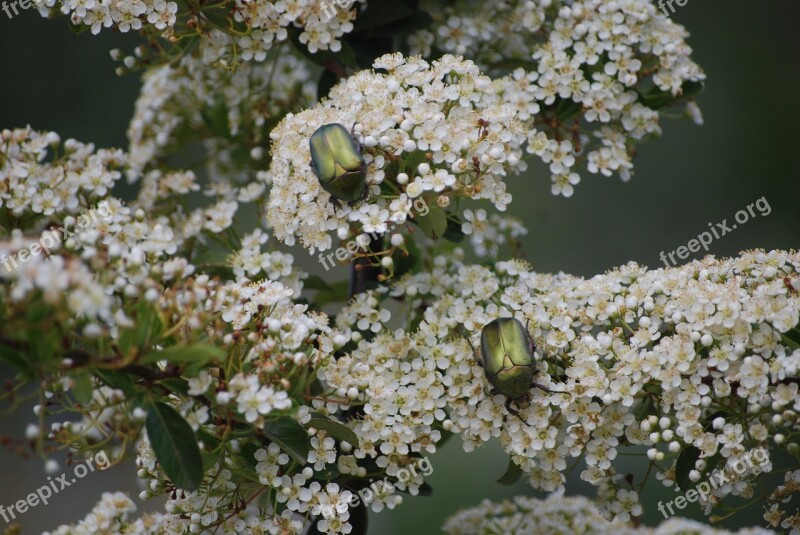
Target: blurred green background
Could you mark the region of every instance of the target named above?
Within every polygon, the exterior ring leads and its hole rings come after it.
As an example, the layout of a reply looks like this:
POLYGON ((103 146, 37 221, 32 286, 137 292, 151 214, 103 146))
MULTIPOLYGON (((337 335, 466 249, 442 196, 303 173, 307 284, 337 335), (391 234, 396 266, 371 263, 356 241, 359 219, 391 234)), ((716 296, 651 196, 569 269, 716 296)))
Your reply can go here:
MULTIPOLYGON (((732 221, 735 213, 764 196, 772 209, 768 216, 757 216, 711 245, 711 253, 727 257, 747 248, 800 248, 800 180, 800 146, 797 133, 790 130, 800 122, 797 92, 800 87, 800 43, 795 29, 800 13, 798 0, 771 0, 766 2, 690 0, 672 16, 690 30, 695 59, 708 74, 707 91, 698 98, 707 124, 699 128, 687 121, 663 121, 663 139, 643 145, 635 162, 636 174, 628 184, 616 178, 585 176, 572 199, 551 196, 549 179, 541 166, 533 165, 528 175, 508 181, 514 200, 509 211, 523 218, 530 232, 524 244, 527 257, 538 271, 560 271, 589 276, 631 260, 653 267, 660 265, 659 252, 674 250, 707 229, 708 222, 732 221)), ((0 129, 29 125, 100 145, 126 147, 125 134, 139 86, 138 76, 116 77, 108 51, 118 46, 129 52, 138 41, 135 36, 103 32, 102 36, 72 35, 66 19, 43 20, 32 8, 11 19, 0 13, 0 129)), ((532 492, 524 482, 507 488, 493 482, 505 471, 506 459, 495 442, 474 453, 463 453, 459 439, 453 439, 431 459, 435 471, 428 480, 434 490, 434 498, 408 498, 400 509, 371 516, 372 534, 436 533, 445 518, 461 507, 474 505, 484 498, 494 499, 532 492)), ((38 507, 23 516, 23 533, 37 533, 83 517, 104 490, 124 489, 139 494, 133 468, 119 467, 108 472, 92 474, 55 497, 49 507, 38 507)), ((26 461, 0 450, 0 505, 9 505, 46 482, 40 461, 26 461)), ((21 437, 33 414, 25 411, 0 421, 0 433, 21 437)), ((647 509, 646 523, 660 520, 654 504, 672 492, 650 484, 643 495, 647 509)), ((727 526, 759 523, 759 512, 751 509, 727 526)), ((577 469, 569 480, 568 493, 593 492, 579 481, 577 469)), ((298 251, 295 256, 313 265, 317 262, 298 251)), ((685 515, 699 517, 697 509, 686 508, 685 515)))

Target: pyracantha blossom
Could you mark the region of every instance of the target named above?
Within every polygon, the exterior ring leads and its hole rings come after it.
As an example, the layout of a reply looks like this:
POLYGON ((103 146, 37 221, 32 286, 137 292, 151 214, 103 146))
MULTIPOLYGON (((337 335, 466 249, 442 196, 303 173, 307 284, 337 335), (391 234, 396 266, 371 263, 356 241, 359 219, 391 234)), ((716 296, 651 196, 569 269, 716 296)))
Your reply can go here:
POLYGON ((581 533, 597 535, 768 535, 775 532, 760 528, 745 528, 735 532, 713 528, 706 524, 679 517, 668 519, 656 527, 638 526, 616 520, 610 521, 605 518, 593 502, 583 497, 567 497, 559 495, 551 495, 545 499, 521 497, 496 503, 486 500, 478 506, 460 511, 449 518, 443 526, 443 532, 448 535, 480 535, 494 533, 524 533, 530 535, 549 535, 553 533, 581 533))
POLYGON ((123 33, 148 29, 152 29, 167 33, 171 31, 176 22, 178 15, 178 3, 164 0, 37 0, 40 12, 47 17, 51 12, 58 11, 65 15, 69 15, 72 23, 77 26, 89 26, 92 34, 97 35, 104 28, 114 28, 123 33))
MULTIPOLYGON (((403 277, 395 283, 390 294, 405 298, 410 309, 429 303, 417 331, 381 331, 344 356, 326 361, 318 375, 334 390, 363 405, 364 417, 350 423, 362 442, 353 455, 392 464, 393 453, 434 452, 441 429, 461 434, 467 452, 496 436, 536 489, 562 491, 567 467, 580 457, 587 463, 580 477, 599 487, 600 506, 607 516, 625 519, 642 514, 636 489, 643 481, 628 482, 614 469, 618 451, 631 446, 646 446, 658 479, 668 486, 676 484, 675 460, 686 451, 698 475, 724 474, 725 481, 708 494, 715 503, 729 495, 750 496, 756 477, 773 469, 768 441, 775 436, 794 432, 800 403, 797 391, 800 349, 795 350, 800 298, 784 281, 800 279, 800 256, 796 253, 753 251, 731 260, 704 259, 678 268, 648 270, 633 263, 588 280, 570 276, 537 274, 521 261, 498 262, 494 267, 463 265, 457 251, 452 256, 435 258, 431 272, 403 277), (483 326, 502 316, 513 316, 529 326, 537 347, 536 382, 552 392, 532 387, 529 399, 516 401, 519 417, 508 410, 503 395, 493 394, 472 349, 483 326), (719 413, 717 400, 737 399, 731 413, 719 413), (790 416, 773 421, 773 410, 790 416)), ((347 408, 328 403, 328 410, 347 408)))
POLYGON ((193 141, 204 143, 212 176, 224 176, 230 180, 247 178, 249 167, 261 166, 268 150, 268 133, 285 114, 303 109, 314 102, 316 95, 309 68, 291 54, 284 54, 270 62, 244 64, 232 71, 209 67, 194 55, 187 55, 176 65, 166 65, 147 71, 128 131, 130 167, 127 178, 136 179, 147 166, 155 167, 165 154, 172 154, 193 141), (249 165, 242 165, 240 154, 245 149, 249 165))
POLYGON ((393 54, 377 59, 373 66, 386 72, 362 71, 346 79, 332 89, 328 98, 316 107, 288 117, 273 131, 272 164, 268 175, 272 185, 267 220, 280 240, 292 245, 297 238, 312 251, 329 249, 332 244, 332 235, 381 234, 414 218, 414 200, 422 198, 430 205, 446 206, 451 198, 487 199, 502 211, 510 201, 503 179, 506 175, 526 169, 521 158, 526 129, 513 107, 503 100, 493 82, 470 61, 448 55, 430 63, 418 58, 393 54), (336 208, 330 194, 323 190, 310 164, 309 138, 319 127, 331 123, 353 126, 354 133, 363 145, 366 164, 368 193, 365 201, 336 208))
MULTIPOLYGON (((341 37, 352 31, 358 9, 367 0, 354 0, 346 7, 339 1, 320 2, 313 0, 294 0, 290 2, 270 0, 234 0, 232 4, 201 6, 203 17, 198 17, 197 7, 164 0, 36 0, 43 17, 58 12, 70 16, 72 24, 90 27, 92 33, 97 34, 104 28, 114 28, 123 33, 133 30, 156 34, 174 41, 199 37, 204 58, 210 63, 218 62, 225 67, 237 61, 264 61, 270 49, 288 40, 292 32, 297 32, 296 39, 312 53, 329 50, 336 53, 342 49, 341 37), (211 20, 225 20, 225 24, 215 23, 211 20)), ((132 56, 127 61, 131 66, 138 60, 132 56)))
MULTIPOLYGON (((437 28, 418 32, 409 37, 412 52, 426 56, 436 53, 468 54, 487 74, 505 74, 504 65, 522 65, 504 79, 510 84, 516 85, 535 121, 528 134, 528 152, 536 155, 550 167, 553 193, 569 197, 580 178, 577 172, 579 165, 593 174, 618 175, 625 181, 632 175, 634 147, 650 137, 661 134, 659 108, 699 88, 706 76, 690 56, 692 51, 686 42, 688 32, 661 12, 651 0, 589 0, 575 1, 553 0, 520 0, 498 3, 475 0, 460 0, 451 4, 428 2, 424 6, 434 17, 437 28)), ((686 115, 702 123, 696 103, 683 98, 686 115)))

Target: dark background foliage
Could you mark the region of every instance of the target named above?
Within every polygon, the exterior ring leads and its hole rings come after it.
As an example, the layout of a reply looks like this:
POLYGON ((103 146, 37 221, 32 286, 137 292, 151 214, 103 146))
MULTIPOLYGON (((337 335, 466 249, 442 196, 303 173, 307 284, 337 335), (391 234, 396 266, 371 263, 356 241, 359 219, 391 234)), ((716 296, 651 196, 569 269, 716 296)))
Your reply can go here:
MULTIPOLYGON (((765 2, 691 0, 672 16, 689 28, 695 59, 708 74, 707 90, 698 98, 707 124, 699 128, 686 121, 663 120, 664 138, 643 146, 636 160, 636 174, 629 184, 614 178, 584 176, 572 199, 551 196, 546 170, 534 164, 526 175, 509 180, 514 200, 509 210, 523 219, 530 232, 525 241, 525 254, 538 271, 560 271, 589 276, 632 260, 655 268, 660 265, 659 252, 674 250, 707 229, 707 224, 732 219, 737 211, 765 196, 773 212, 766 216, 758 216, 710 245, 713 255, 728 256, 750 248, 799 248, 800 148, 794 127, 800 122, 796 96, 800 83, 800 48, 796 31, 800 8, 796 0, 773 0, 765 2)), ((125 134, 139 86, 138 75, 117 77, 107 50, 118 46, 129 52, 137 42, 136 36, 103 32, 102 36, 72 35, 66 19, 44 20, 31 8, 10 20, 0 11, 0 128, 31 126, 102 146, 127 146, 125 134)), ((497 443, 469 455, 462 453, 458 438, 453 440, 431 459, 435 471, 428 481, 434 489, 434 498, 409 498, 400 509, 371 516, 373 534, 435 533, 447 515, 485 499, 532 492, 523 481, 507 488, 493 482, 505 471, 506 461, 497 443)), ((133 467, 118 467, 108 472, 92 474, 55 497, 48 507, 39 506, 22 517, 24 533, 35 533, 84 516, 103 490, 122 489, 138 494, 133 467)), ((8 506, 47 482, 40 461, 23 461, 9 452, 1 451, 0 505, 8 506)), ((654 502, 675 497, 657 484, 649 484, 643 495, 647 510, 645 521, 651 525, 661 519, 654 502)), ((0 419, 0 433, 21 437, 34 414, 25 408, 13 417, 0 419)), ((728 524, 732 526, 759 523, 759 512, 752 508, 728 524)), ((569 480, 568 493, 594 492, 579 481, 577 469, 569 480)), ((316 261, 298 251, 295 256, 311 267, 316 261)), ((628 466, 633 472, 645 466, 632 460, 628 466)), ((699 517, 697 509, 686 508, 685 515, 699 517)))

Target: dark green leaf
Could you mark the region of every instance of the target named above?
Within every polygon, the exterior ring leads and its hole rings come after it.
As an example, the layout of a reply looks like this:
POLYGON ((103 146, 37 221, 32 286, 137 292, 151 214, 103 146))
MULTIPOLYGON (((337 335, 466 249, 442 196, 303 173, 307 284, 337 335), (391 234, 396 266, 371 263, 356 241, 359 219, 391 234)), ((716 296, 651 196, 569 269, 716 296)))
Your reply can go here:
POLYGON ((15 368, 27 378, 31 378, 36 374, 30 364, 30 359, 20 352, 15 349, 4 344, 0 344, 0 361, 5 362, 15 368))
POLYGON ((272 441, 279 445, 283 451, 289 455, 302 465, 306 464, 310 449, 308 432, 295 419, 289 416, 284 416, 274 421, 266 422, 263 429, 266 436, 272 441))
POLYGON ((445 210, 435 204, 429 207, 429 212, 424 216, 418 216, 413 220, 422 230, 425 235, 434 240, 436 240, 443 236, 447 229, 447 216, 445 210))
POLYGON ((348 301, 349 281, 340 281, 333 284, 332 287, 333 291, 320 291, 317 295, 314 301, 317 306, 322 306, 328 303, 348 301))
POLYGON ((367 535, 368 532, 369 518, 367 507, 362 501, 355 507, 350 507, 350 516, 348 520, 352 528, 350 535, 367 535))
POLYGON ((39 301, 35 301, 35 302, 31 304, 27 310, 27 320, 28 324, 35 324, 40 322, 46 318, 51 312, 50 308, 44 303, 39 301))
POLYGON ((701 451, 697 448, 693 446, 688 446, 682 450, 676 462, 675 472, 677 485, 681 490, 686 491, 694 486, 694 483, 690 480, 689 475, 690 471, 694 470, 696 461, 699 459, 701 451))
POLYGON ((506 471, 496 482, 505 485, 512 485, 518 481, 523 473, 520 467, 511 459, 509 459, 509 463, 506 471))
POLYGON ((359 14, 355 22, 354 27, 354 32, 361 32, 382 27, 394 22, 413 17, 416 12, 402 1, 394 0, 371 0, 368 4, 367 8, 359 14))
POLYGON ((190 364, 203 363, 207 363, 211 361, 220 361, 226 357, 226 351, 219 347, 208 344, 199 343, 183 346, 179 345, 168 347, 161 351, 151 352, 140 359, 140 363, 144 364, 156 362, 164 360, 174 364, 181 364, 186 363, 190 364))
POLYGON ((373 33, 380 35, 397 35, 414 32, 427 28, 433 23, 433 19, 427 12, 419 10, 415 12, 412 16, 396 22, 390 25, 375 29, 373 33))
POLYGON ((228 119, 228 112, 225 100, 219 99, 213 105, 204 107, 201 111, 201 115, 205 123, 215 135, 225 138, 230 138, 230 133, 228 119))
POLYGON ((395 262, 395 277, 398 278, 409 272, 415 272, 421 263, 421 253, 412 234, 405 237, 405 246, 408 254, 404 254, 402 251, 395 254, 393 258, 395 262))
POLYGON ((334 290, 329 283, 320 277, 316 275, 309 275, 303 282, 304 288, 314 290, 319 290, 333 292, 334 290))
POLYGON ((458 216, 452 216, 447 218, 447 227, 443 237, 449 241, 456 243, 460 243, 464 240, 465 236, 462 230, 462 222, 458 216))
POLYGON ((107 370, 95 370, 94 374, 102 380, 106 384, 112 388, 122 390, 126 396, 133 396, 136 392, 136 388, 127 373, 107 370))
POLYGON ((139 353, 147 351, 159 338, 163 330, 163 324, 157 310, 150 303, 140 303, 135 306, 134 322, 134 326, 123 330, 120 335, 119 340, 120 350, 124 356, 128 356, 130 351, 135 347, 139 353))
POLYGON ((170 379, 165 379, 160 381, 159 384, 164 386, 173 392, 184 395, 188 395, 188 389, 189 391, 188 383, 185 379, 177 378, 172 378, 170 379))
POLYGON ((91 376, 89 373, 82 371, 73 375, 73 379, 75 382, 71 389, 73 395, 78 403, 85 406, 92 400, 93 384, 91 376))
POLYGON ((255 444, 251 443, 245 443, 241 448, 241 452, 244 459, 252 469, 255 469, 258 461, 256 460, 255 455, 259 448, 255 444))
POLYGON ((322 73, 318 82, 318 100, 322 100, 323 98, 327 97, 330 91, 339 81, 339 77, 335 73, 328 69, 325 69, 322 73))
POLYGON ((91 25, 77 24, 71 24, 71 23, 68 25, 70 30, 73 34, 78 35, 82 34, 87 31, 91 28, 91 25))
POLYGON ((201 484, 204 472, 203 467, 203 462, 195 435, 188 423, 184 420, 182 416, 169 406, 161 402, 156 402, 150 407, 146 421, 146 427, 149 439, 157 459, 166 474, 177 488, 189 491, 196 491, 201 484))
POLYGON ((431 496, 433 493, 433 489, 427 482, 423 482, 419 487, 419 490, 418 495, 423 496, 431 496))
POLYGON ((639 94, 639 102, 652 109, 657 110, 668 105, 687 98, 696 96, 703 92, 705 85, 701 82, 696 82, 686 81, 681 88, 681 93, 674 97, 670 91, 664 91, 654 86, 647 94, 639 94))
POLYGON ((323 417, 313 417, 308 424, 308 427, 312 427, 326 432, 331 436, 341 441, 346 441, 355 447, 359 446, 358 438, 354 431, 342 423, 333 421, 323 417))
POLYGON ((48 362, 55 354, 57 343, 49 333, 44 333, 36 328, 31 328, 28 332, 28 351, 27 355, 30 360, 41 362, 48 362))

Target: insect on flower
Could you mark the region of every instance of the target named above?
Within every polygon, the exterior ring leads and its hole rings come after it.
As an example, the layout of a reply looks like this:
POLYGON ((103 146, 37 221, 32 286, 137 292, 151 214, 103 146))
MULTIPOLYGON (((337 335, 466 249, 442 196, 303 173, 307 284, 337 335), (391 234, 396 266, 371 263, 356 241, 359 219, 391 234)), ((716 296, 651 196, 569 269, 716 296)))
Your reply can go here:
POLYGON ((530 394, 531 387, 536 387, 548 393, 554 392, 534 382, 535 372, 535 345, 526 327, 517 318, 497 318, 483 327, 481 334, 480 355, 476 358, 484 370, 487 380, 493 388, 491 394, 501 394, 507 397, 506 408, 511 413, 522 419, 520 415, 511 405, 527 398, 530 394))
POLYGON ((354 139, 352 134, 343 125, 336 123, 322 125, 312 135, 309 140, 311 159, 310 164, 319 181, 321 187, 333 197, 334 203, 338 205, 340 200, 351 204, 365 197, 367 192, 366 175, 366 165, 362 153, 362 148, 354 139))

